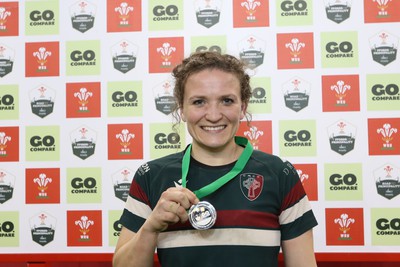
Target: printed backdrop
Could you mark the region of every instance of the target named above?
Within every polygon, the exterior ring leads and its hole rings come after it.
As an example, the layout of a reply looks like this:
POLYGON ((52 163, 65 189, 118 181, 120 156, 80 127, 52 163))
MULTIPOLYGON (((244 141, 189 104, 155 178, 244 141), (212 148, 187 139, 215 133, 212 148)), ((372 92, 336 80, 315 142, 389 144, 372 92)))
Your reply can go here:
POLYGON ((247 62, 252 80, 253 93, 249 109, 253 116, 252 125, 242 124, 237 135, 246 136, 257 149, 278 155, 291 161, 296 167, 308 194, 319 222, 315 230, 315 248, 317 252, 399 252, 400 245, 400 60, 397 54, 400 35, 400 0, 291 0, 235 0, 231 1, 213 0, 110 0, 104 1, 37 0, 33 1, 0 1, 0 253, 58 253, 113 252, 120 229, 118 222, 134 172, 143 162, 182 150, 191 140, 182 124, 178 132, 172 131, 173 83, 170 74, 173 67, 192 52, 208 50, 232 54, 247 62))

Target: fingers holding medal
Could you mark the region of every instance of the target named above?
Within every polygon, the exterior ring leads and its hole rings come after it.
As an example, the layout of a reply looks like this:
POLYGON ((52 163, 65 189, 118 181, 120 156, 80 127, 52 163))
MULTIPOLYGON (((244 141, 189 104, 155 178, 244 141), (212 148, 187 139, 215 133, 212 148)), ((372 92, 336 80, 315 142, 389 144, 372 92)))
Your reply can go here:
POLYGON ((178 222, 179 221, 183 223, 188 220, 187 210, 193 205, 199 202, 195 194, 189 190, 185 188, 169 188, 163 193, 159 201, 161 205, 164 212, 167 212, 165 219, 169 224, 178 222), (172 213, 174 216, 170 217, 172 213))
POLYGON ((180 203, 174 202, 172 201, 170 205, 169 204, 169 208, 168 210, 173 213, 177 214, 178 212, 179 207, 181 206, 180 203))

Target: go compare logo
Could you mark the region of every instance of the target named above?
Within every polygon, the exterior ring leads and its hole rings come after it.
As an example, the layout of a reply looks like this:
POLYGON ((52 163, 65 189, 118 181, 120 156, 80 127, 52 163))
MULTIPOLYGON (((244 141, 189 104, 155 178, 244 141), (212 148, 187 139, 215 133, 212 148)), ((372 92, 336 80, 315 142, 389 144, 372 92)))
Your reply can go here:
POLYGON ((316 156, 316 124, 315 120, 283 120, 279 122, 280 153, 280 155, 284 157, 291 156, 316 156))
POLYGON ((60 126, 26 126, 26 161, 58 161, 60 158, 60 144, 59 140, 60 134, 60 126))
POLYGON ((395 246, 400 245, 400 208, 371 208, 371 225, 372 245, 395 246))
POLYGON ((102 197, 102 191, 101 168, 67 168, 67 203, 101 203, 102 197))
POLYGON ((25 6, 25 12, 26 16, 25 25, 25 35, 57 35, 59 32, 59 17, 60 19, 59 10, 59 1, 26 1, 25 6))
POLYGON ((396 74, 369 74, 366 79, 367 85, 367 107, 369 111, 390 110, 400 110, 400 74, 398 73, 396 74))
POLYGON ((19 245, 19 241, 20 237, 19 232, 19 212, 13 211, 9 211, 5 212, 0 212, 0 247, 18 247, 19 245))
POLYGON ((171 123, 154 123, 150 125, 150 134, 151 138, 150 147, 150 156, 152 159, 167 155, 172 153, 176 153, 184 149, 186 145, 185 144, 185 132, 184 125, 180 124, 178 129, 176 132, 171 129, 171 123))
POLYGON ((326 200, 331 200, 335 201, 342 200, 363 200, 363 194, 362 163, 334 164, 328 163, 324 165, 325 189, 325 194, 326 200))
POLYGON ((98 40, 87 40, 83 41, 70 41, 66 43, 66 73, 68 76, 83 75, 100 75, 101 65, 100 54, 101 56, 100 41, 98 40))

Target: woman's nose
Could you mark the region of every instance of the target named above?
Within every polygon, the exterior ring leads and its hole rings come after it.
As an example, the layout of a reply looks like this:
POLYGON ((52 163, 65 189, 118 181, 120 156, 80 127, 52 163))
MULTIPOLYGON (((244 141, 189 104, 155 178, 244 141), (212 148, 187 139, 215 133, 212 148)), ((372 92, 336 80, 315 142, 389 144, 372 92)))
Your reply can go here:
POLYGON ((206 119, 210 121, 217 121, 221 119, 222 118, 222 114, 221 110, 217 104, 211 104, 213 105, 209 105, 206 112, 206 119))

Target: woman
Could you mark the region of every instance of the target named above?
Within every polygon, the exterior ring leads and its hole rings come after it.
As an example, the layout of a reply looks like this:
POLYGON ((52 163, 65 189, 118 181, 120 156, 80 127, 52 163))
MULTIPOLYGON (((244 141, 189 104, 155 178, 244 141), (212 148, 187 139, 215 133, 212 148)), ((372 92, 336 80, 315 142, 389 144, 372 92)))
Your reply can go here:
POLYGON ((247 108, 251 93, 249 82, 250 78, 245 72, 245 66, 233 56, 209 52, 192 54, 173 70, 173 75, 176 80, 174 94, 177 102, 176 119, 185 121, 193 142, 184 151, 151 161, 141 166, 136 173, 131 186, 130 193, 120 222, 123 226, 116 248, 113 263, 115 267, 138 266, 152 266, 155 249, 162 266, 230 266, 273 267, 278 266, 277 259, 280 247, 284 254, 285 266, 290 267, 312 267, 316 266, 313 248, 312 228, 317 224, 302 185, 293 166, 275 156, 254 150, 246 139, 235 136, 241 120, 247 117, 247 108))

